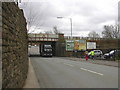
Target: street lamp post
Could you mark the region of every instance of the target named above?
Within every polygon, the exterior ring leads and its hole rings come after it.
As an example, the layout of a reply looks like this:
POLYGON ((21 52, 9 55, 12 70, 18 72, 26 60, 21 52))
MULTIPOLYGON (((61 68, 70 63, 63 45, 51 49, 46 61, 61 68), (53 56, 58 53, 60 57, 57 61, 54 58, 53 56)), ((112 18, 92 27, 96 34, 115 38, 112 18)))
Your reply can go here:
POLYGON ((71 40, 72 38, 72 18, 68 18, 70 19, 71 27, 71 40))
MULTIPOLYGON (((72 38, 72 18, 67 18, 70 19, 71 31, 71 40, 72 38)), ((64 17, 56 17, 59 19, 66 18, 64 17)))

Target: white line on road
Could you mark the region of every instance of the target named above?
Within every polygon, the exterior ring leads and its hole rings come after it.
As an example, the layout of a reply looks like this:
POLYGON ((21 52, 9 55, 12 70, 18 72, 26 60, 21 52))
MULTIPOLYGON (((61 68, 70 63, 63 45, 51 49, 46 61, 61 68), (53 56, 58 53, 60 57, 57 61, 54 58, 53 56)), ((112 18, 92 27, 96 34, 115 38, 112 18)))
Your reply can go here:
POLYGON ((82 70, 86 71, 97 74, 103 76, 103 74, 102 73, 98 73, 94 71, 89 70, 84 68, 79 68, 82 70))
POLYGON ((65 63, 63 64, 73 67, 73 65, 65 63))

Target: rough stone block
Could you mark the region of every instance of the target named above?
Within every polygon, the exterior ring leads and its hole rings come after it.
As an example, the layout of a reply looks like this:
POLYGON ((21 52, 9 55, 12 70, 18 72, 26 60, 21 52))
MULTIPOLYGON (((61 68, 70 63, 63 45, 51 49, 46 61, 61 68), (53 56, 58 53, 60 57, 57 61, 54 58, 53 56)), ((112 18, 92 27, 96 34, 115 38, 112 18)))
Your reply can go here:
MULTIPOLYGON (((26 21, 23 15, 25 15, 21 11, 17 6, 15 3, 3 3, 2 6, 3 11, 2 18, 2 22, 0 21, 3 25, 2 26, 3 32, 2 39, 2 50, 3 48, 2 54, 3 56, 2 61, 3 65, 3 69, 2 73, 6 76, 3 76, 3 84, 2 82, 3 88, 21 88, 22 88, 23 85, 27 75, 28 69, 28 62, 27 45, 27 40, 26 35, 27 37, 26 21)), ((0 18, 1 20, 1 16, 0 18)))

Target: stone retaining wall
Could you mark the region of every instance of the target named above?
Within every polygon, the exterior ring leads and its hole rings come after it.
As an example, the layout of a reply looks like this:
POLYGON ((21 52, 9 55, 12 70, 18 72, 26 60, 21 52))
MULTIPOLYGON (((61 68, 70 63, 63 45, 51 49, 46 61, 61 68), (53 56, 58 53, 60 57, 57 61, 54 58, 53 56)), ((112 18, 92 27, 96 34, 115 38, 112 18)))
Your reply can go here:
POLYGON ((13 2, 2 2, 2 88, 22 88, 27 77, 28 67, 28 41, 26 25, 26 21, 22 10, 18 8, 18 6, 13 2))

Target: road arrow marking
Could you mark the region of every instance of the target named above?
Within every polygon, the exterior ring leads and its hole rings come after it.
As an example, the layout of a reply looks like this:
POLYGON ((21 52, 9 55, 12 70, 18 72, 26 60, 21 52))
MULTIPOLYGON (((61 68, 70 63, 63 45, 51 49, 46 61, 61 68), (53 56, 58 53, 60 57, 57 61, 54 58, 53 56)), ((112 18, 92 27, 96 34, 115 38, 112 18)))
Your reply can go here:
POLYGON ((82 70, 90 72, 96 74, 103 76, 103 74, 90 70, 83 68, 79 68, 82 70))

